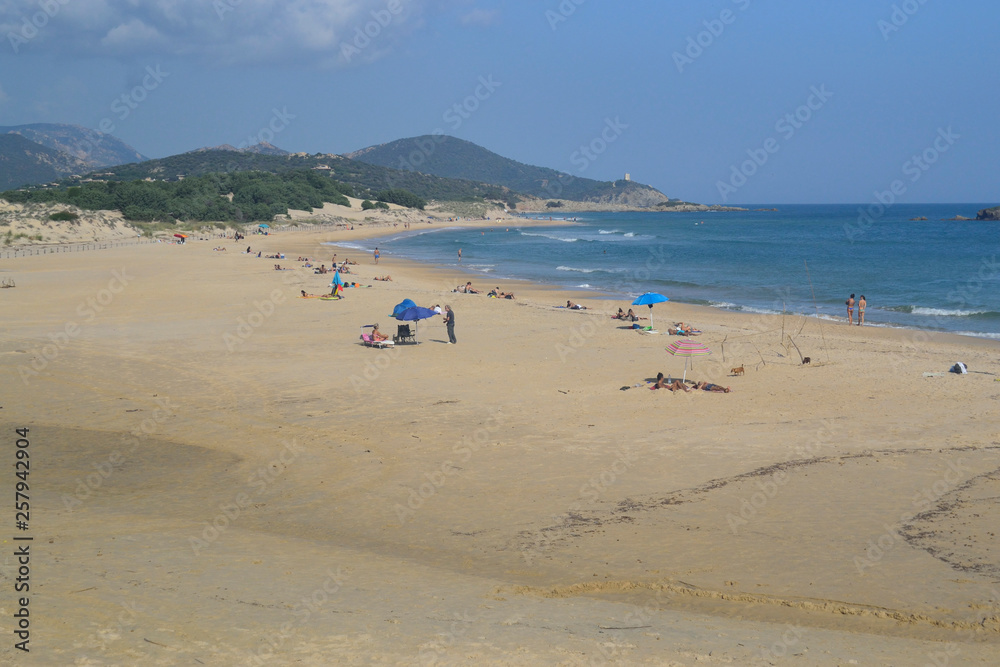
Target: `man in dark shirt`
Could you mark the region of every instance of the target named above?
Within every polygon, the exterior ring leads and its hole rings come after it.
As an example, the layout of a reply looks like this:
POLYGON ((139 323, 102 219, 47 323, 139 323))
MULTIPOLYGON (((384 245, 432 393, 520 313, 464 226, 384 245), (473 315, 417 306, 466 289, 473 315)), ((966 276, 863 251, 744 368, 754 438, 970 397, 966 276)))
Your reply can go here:
POLYGON ((457 343, 454 331, 455 320, 455 316, 454 312, 449 305, 445 305, 445 314, 444 321, 446 325, 449 339, 449 344, 453 344, 457 343))

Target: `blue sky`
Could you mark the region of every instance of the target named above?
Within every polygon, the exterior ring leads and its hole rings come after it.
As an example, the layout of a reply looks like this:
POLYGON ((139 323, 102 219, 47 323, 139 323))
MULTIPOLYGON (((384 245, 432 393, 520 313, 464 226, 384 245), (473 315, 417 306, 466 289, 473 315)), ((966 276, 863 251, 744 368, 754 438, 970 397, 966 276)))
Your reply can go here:
POLYGON ((478 0, 61 0, 0 0, 0 125, 56 121, 106 129, 148 156, 161 157, 219 143, 239 145, 262 137, 287 150, 340 153, 400 138, 443 131, 515 159, 607 181, 627 173, 673 197, 705 203, 865 203, 896 185, 898 202, 1000 202, 997 174, 1000 47, 994 33, 1000 22, 1000 2, 925 0, 815 0, 808 3, 719 0, 709 2, 561 0, 517 3, 478 0))

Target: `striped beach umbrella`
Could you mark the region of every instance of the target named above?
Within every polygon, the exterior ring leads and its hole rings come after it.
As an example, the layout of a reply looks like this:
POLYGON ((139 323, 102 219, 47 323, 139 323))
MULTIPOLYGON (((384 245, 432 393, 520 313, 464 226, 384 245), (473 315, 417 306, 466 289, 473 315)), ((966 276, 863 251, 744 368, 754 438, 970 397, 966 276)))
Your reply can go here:
POLYGON ((689 361, 695 357, 703 356, 707 356, 711 354, 711 350, 699 342, 688 339, 684 339, 673 342, 665 348, 671 355, 685 357, 685 363, 684 373, 682 377, 682 381, 686 381, 686 372, 689 361))

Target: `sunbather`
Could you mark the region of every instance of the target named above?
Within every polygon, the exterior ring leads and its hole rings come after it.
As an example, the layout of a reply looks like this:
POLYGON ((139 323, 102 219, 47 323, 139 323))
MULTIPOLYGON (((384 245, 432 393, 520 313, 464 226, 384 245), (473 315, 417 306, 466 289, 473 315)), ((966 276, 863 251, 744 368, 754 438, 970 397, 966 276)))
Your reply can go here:
POLYGON ((681 390, 685 392, 690 392, 691 390, 686 384, 678 380, 669 381, 662 372, 657 374, 657 382, 649 388, 654 389, 668 389, 671 391, 676 391, 681 390))
POLYGON ((586 307, 568 300, 566 304, 566 308, 570 309, 581 310, 586 309, 586 307))
POLYGON ((727 393, 731 392, 731 387, 723 387, 720 385, 708 382, 702 382, 698 382, 695 386, 696 389, 700 389, 705 391, 727 393))
POLYGON ((379 325, 377 323, 373 326, 373 330, 371 336, 372 340, 377 341, 375 342, 386 341, 390 337, 382 333, 379 329, 379 325))
POLYGON ((611 319, 617 319, 621 320, 626 318, 626 315, 624 311, 620 308, 619 307, 617 314, 613 315, 611 319))

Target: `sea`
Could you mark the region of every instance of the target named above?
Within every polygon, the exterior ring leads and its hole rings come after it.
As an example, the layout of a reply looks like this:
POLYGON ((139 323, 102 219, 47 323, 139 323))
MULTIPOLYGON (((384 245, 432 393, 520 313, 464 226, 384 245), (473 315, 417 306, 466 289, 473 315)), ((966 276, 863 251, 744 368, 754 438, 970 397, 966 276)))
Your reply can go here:
POLYGON ((1000 340, 1000 222, 951 220, 957 216, 973 218, 979 210, 996 204, 896 204, 888 207, 874 203, 855 205, 757 205, 740 212, 661 213, 657 212, 530 214, 505 218, 489 229, 460 228, 461 222, 414 226, 395 235, 345 244, 368 253, 378 246, 384 259, 394 256, 467 271, 476 287, 489 289, 500 279, 526 279, 612 299, 623 307, 644 292, 657 292, 677 302, 751 313, 791 314, 845 321, 847 297, 867 297, 866 325, 932 330, 1000 340), (537 221, 521 227, 527 217, 537 221))

